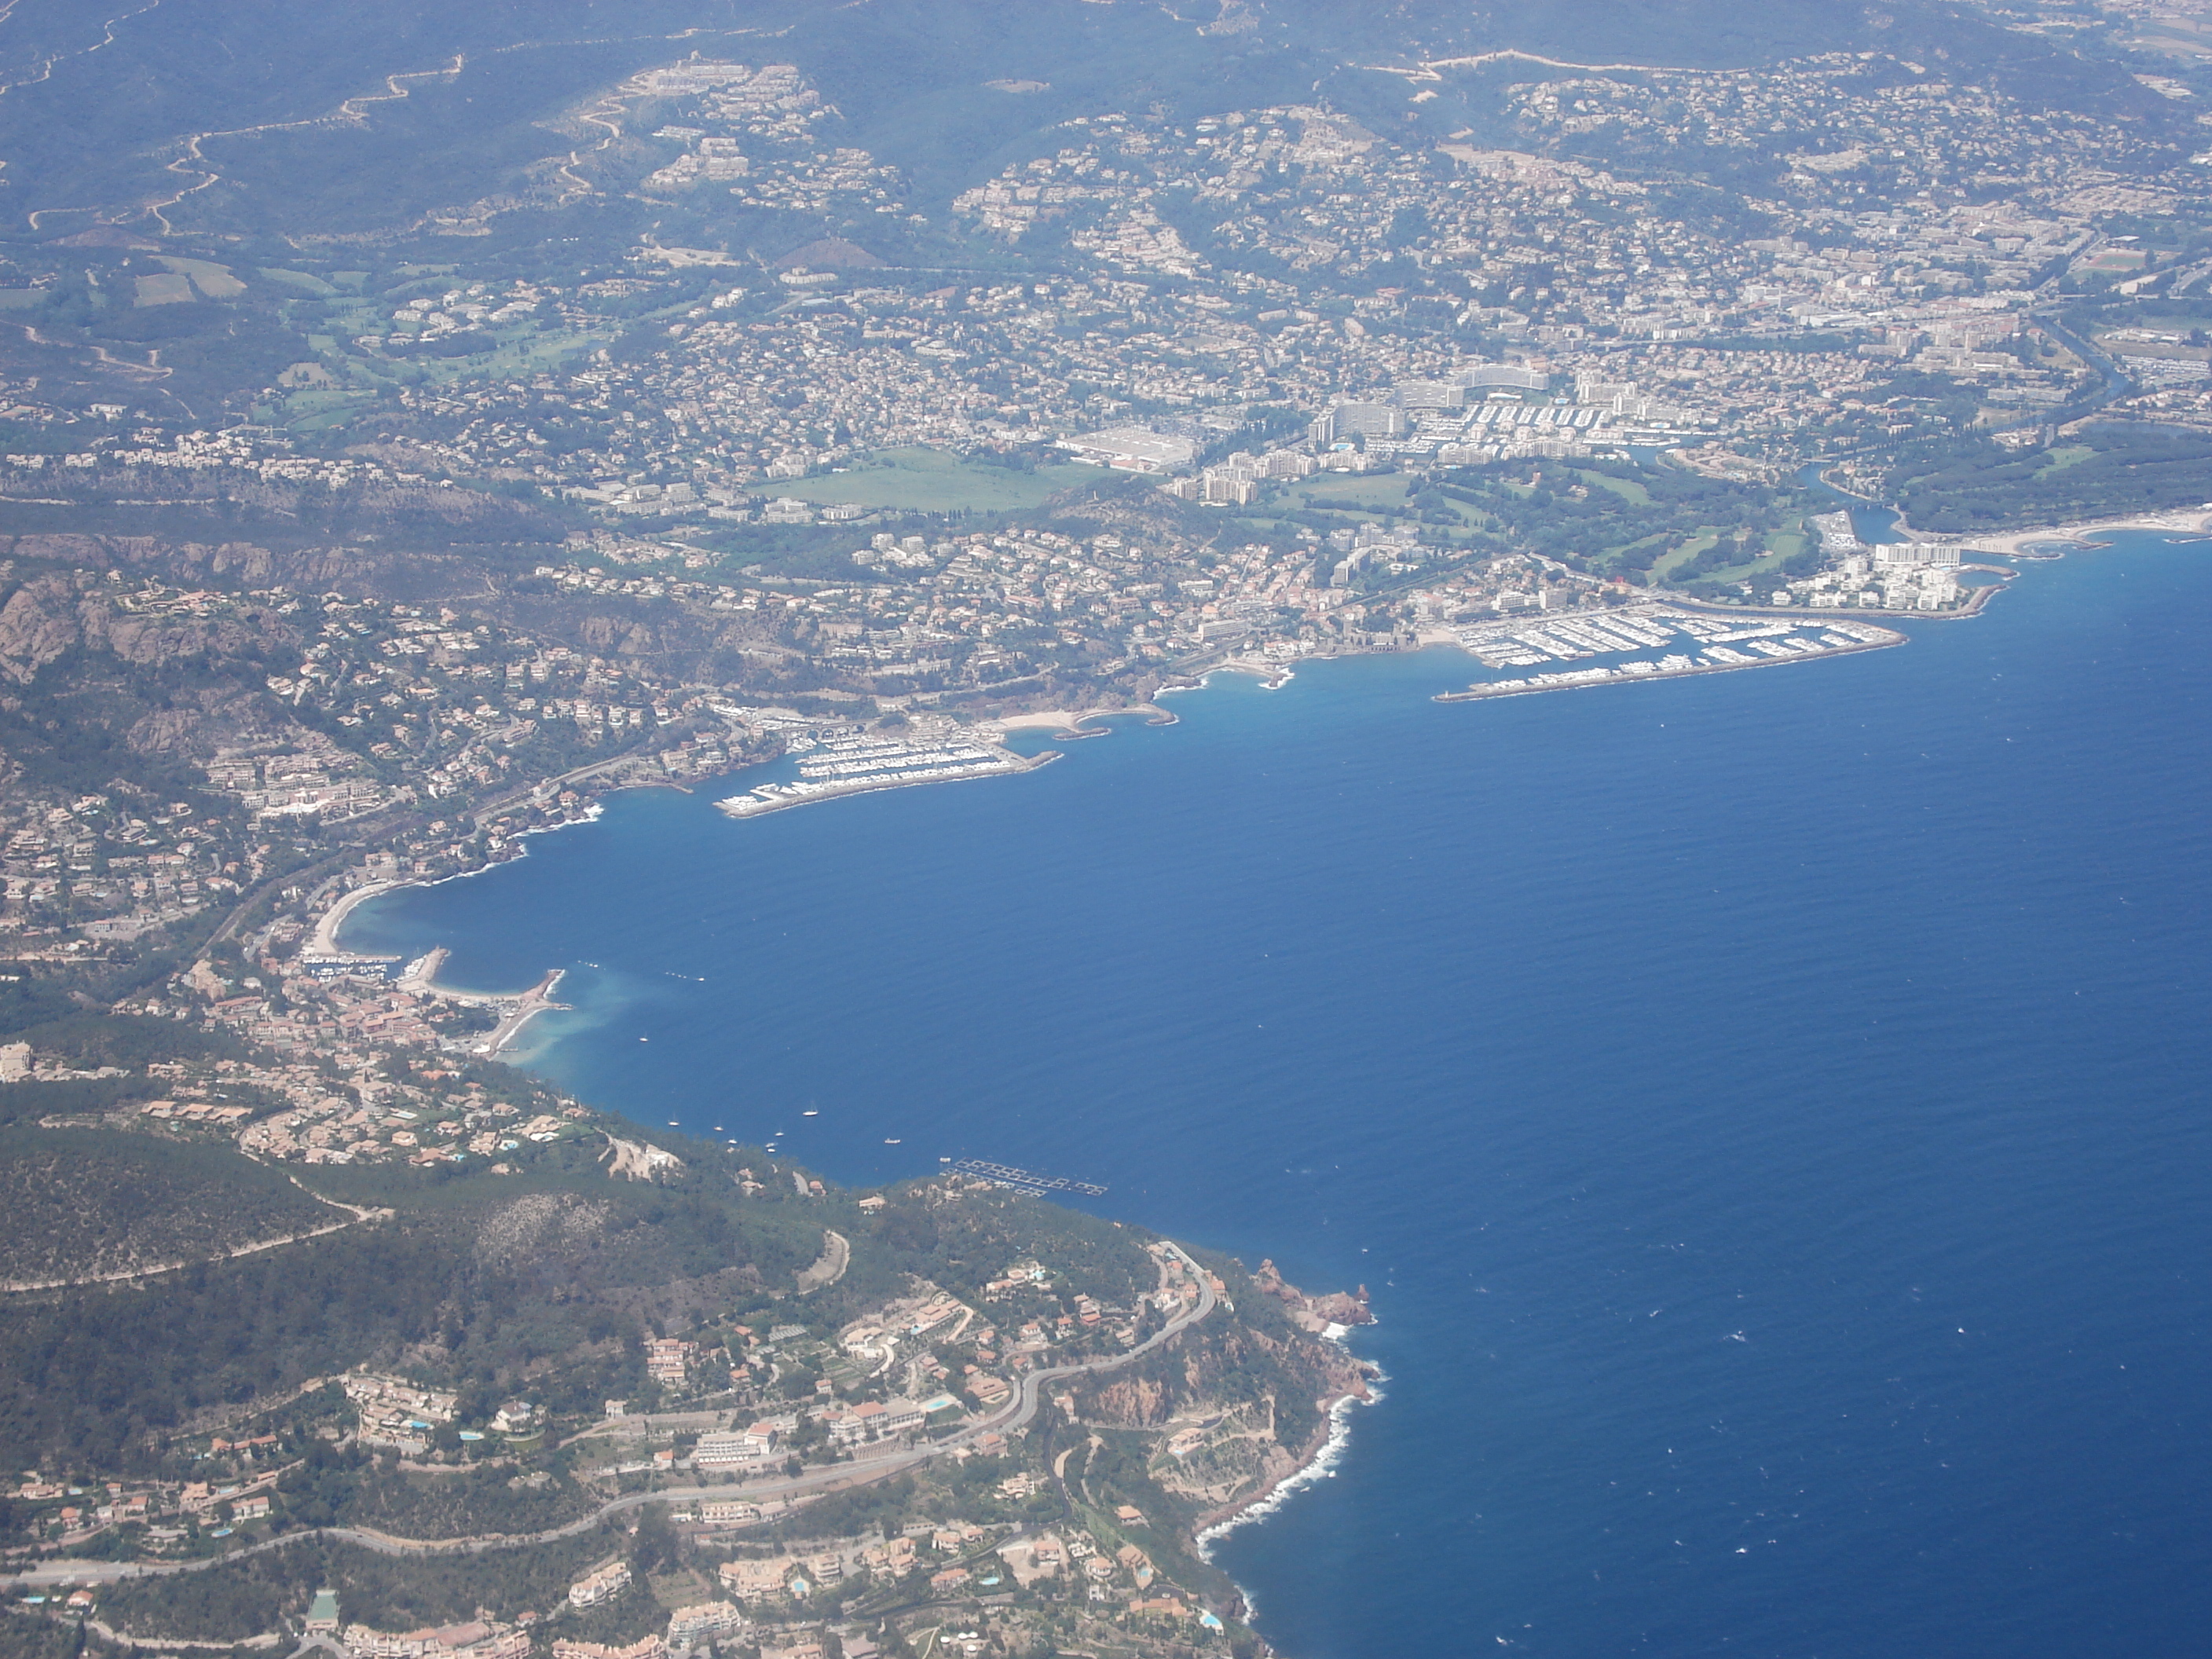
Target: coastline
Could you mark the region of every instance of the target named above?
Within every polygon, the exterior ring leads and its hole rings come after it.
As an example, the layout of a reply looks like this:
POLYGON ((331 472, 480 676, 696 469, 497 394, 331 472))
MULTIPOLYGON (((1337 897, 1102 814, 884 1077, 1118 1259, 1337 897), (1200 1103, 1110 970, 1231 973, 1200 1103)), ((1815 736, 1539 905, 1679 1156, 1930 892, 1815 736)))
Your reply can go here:
POLYGON ((1916 620, 1942 622, 1971 618, 1978 615, 1994 596, 2005 591, 2020 573, 2008 566, 1962 563, 1959 568, 1996 574, 2005 580, 1972 589, 1967 602, 1956 610, 1923 611, 1850 606, 1785 606, 1725 605, 1698 599, 1680 596, 1665 601, 1705 615, 1716 617, 1759 617, 1778 619, 1795 617, 1864 621, 1909 617, 1916 620))
POLYGON ((2212 536, 2212 511, 2203 510, 2131 515, 2063 526, 2044 526, 1989 535, 1972 535, 1960 539, 1962 551, 2000 556, 2034 560, 2062 558, 2068 549, 2063 545, 2049 550, 2027 551, 2037 544, 2068 544, 2082 550, 2110 544, 2100 538, 2129 532, 2182 535, 2185 538, 2201 539, 2212 536))
POLYGON ((466 1006, 493 1007, 502 1010, 501 1017, 490 1032, 468 1046, 471 1054, 493 1058, 506 1050, 537 1014, 551 1010, 566 1010, 569 1006, 552 1000, 568 970, 562 967, 548 970, 533 986, 520 993, 487 992, 444 985, 438 981, 438 973, 450 956, 448 948, 441 945, 410 963, 394 984, 399 990, 466 1006))
MULTIPOLYGON (((1210 1565, 1216 1565, 1215 1545, 1244 1527, 1259 1525, 1279 1512, 1299 1492, 1333 1477, 1350 1447, 1354 1408, 1382 1403, 1389 1375, 1374 1362, 1357 1359, 1346 1341, 1350 1328, 1333 1324, 1323 1333, 1324 1340, 1338 1345, 1359 1369, 1363 1380, 1359 1389, 1346 1389, 1324 1401, 1325 1422, 1292 1468, 1212 1516, 1191 1534, 1194 1553, 1210 1565)), ((1232 1579, 1249 1620, 1257 1615, 1257 1604, 1249 1589, 1232 1579)))
MULTIPOLYGON (((1287 684, 1304 661, 1394 653, 1405 647, 1393 645, 1376 647, 1333 647, 1279 661, 1231 655, 1156 690, 1153 701, 1109 708, 1030 711, 976 721, 974 731, 987 738, 1025 730, 1045 730, 1064 742, 1110 735, 1110 730, 1087 724, 1132 714, 1146 714, 1148 726, 1176 725, 1180 718, 1157 699, 1206 688, 1215 673, 1252 676, 1267 690, 1287 684)), ((2140 514, 1960 538, 1961 551, 2025 561, 2056 559, 2069 550, 2109 545, 2102 538, 2129 532, 2212 539, 2212 507, 2202 511, 2140 514), (2066 544, 2032 551, 2039 544, 2066 544)), ((1720 605, 1684 595, 1654 593, 1653 600, 1717 617, 1869 623, 1886 628, 1890 620, 1949 621, 1978 617, 2021 573, 2003 566, 1972 566, 2006 579, 1976 589, 1967 605, 1951 611, 1906 612, 1858 608, 1720 605)), ((736 817, 881 790, 1020 774, 1061 757, 1048 750, 1012 768, 857 781, 728 814, 736 817)), ((505 860, 437 878, 374 882, 348 891, 319 921, 307 948, 328 956, 349 956, 337 935, 354 908, 385 893, 484 874, 505 860)), ((1779 665, 1793 657, 1534 685, 1486 693, 1478 687, 1436 696, 1436 702, 1468 701, 1634 680, 1671 678, 1779 665)), ((595 799, 574 819, 518 832, 516 842, 597 820, 605 809, 595 799)), ((1417 649, 1438 644, 1465 649, 1455 632, 1429 628, 1417 634, 1417 649)), ((1810 654, 1807 657, 1847 654, 1909 642, 1906 635, 1810 654)), ((620 785, 620 788, 670 787, 663 779, 620 785)), ((1900 512, 1897 526, 1911 528, 1900 512)))
POLYGON ((554 1000, 554 996, 568 969, 550 969, 536 986, 526 991, 481 1042, 474 1046, 471 1052, 488 1058, 496 1058, 514 1042, 532 1020, 542 1012, 568 1010, 571 1006, 554 1000))
MULTIPOLYGON (((1358 1415, 1351 1409, 1354 1405, 1378 1403, 1386 1396, 1378 1387, 1364 1398, 1352 1391, 1334 1395, 1326 1401, 1322 1423, 1316 1425, 1303 1443, 1291 1448, 1297 1461, 1287 1472, 1264 1483, 1259 1490, 1231 1507, 1227 1513, 1212 1519, 1193 1534, 1194 1545, 1204 1559, 1215 1560, 1214 1547, 1241 1527, 1249 1524, 1257 1526, 1286 1508, 1293 1496, 1327 1478, 1332 1479, 1350 1455, 1354 1419, 1358 1415)), ((1026 718, 1022 724, 1028 729, 1038 729, 1060 719, 1065 711, 1048 711, 1026 718)), ((1342 1511, 1363 1481, 1356 1478, 1328 1501, 1340 1503, 1340 1511, 1322 1511, 1332 1516, 1342 1511)), ((396 883, 381 889, 348 896, 356 904, 383 890, 404 884, 396 883)), ((1687 672, 1723 672, 1731 666, 1765 666, 1765 663, 1712 666, 1687 672)), ((1363 1455, 1373 1460, 1377 1455, 1375 1435, 1377 1425, 1370 1425, 1370 1450, 1363 1455)), ((1743 607, 1721 607, 1717 614, 1736 617, 1747 614, 1743 607)), ((1811 619, 1804 610, 1789 613, 1800 619, 1811 619)), ((2130 549, 2152 547, 2156 544, 2129 543, 2130 549)), ((1252 1599, 1240 1583, 1237 1588, 1249 1607, 1252 1599)), ((1327 1334, 1341 1342, 1343 1333, 1333 1329, 1327 1334)), ((1376 1382, 1386 1385, 1390 1380, 1376 1372, 1376 1382)), ((434 982, 436 970, 434 966, 425 977, 434 982)), ((1853 649, 1878 649, 1881 645, 1863 645, 1853 649)), ((1303 1533, 1305 1529, 1302 1523, 1293 1523, 1293 1529, 1303 1533)), ((1360 1475, 1367 1465, 1354 1468, 1355 1476, 1360 1475)), ((1943 617, 1929 616, 1923 619, 1950 619, 1943 617)), ((2023 535, 2039 535, 2045 532, 2018 532, 2023 535)), ((1344 654, 1382 654, 1376 652, 1344 654)), ((2084 538, 2082 545, 2094 545, 2084 538)), ((1902 638, 1885 643, 1903 643, 1902 638)), ((1238 1548, 1251 1547, 1248 1541, 1238 1548)), ((2000 590, 1993 588, 1984 591, 1991 593, 2000 590)), ((1263 1541, 1262 1549, 1271 1547, 1263 1541)), ((2138 530, 2150 527, 2131 526, 2138 530)), ((985 810, 978 803, 978 811, 985 810)), ((1401 1412, 1407 1407, 1401 1402, 1401 1412)))
MULTIPOLYGON (((319 919, 304 950, 327 957, 368 960, 368 956, 343 948, 337 935, 354 908, 373 898, 410 889, 430 889, 452 882, 479 877, 528 855, 526 848, 520 847, 513 858, 489 860, 478 866, 444 876, 374 881, 349 890, 319 919)), ((604 814, 604 805, 595 800, 574 819, 519 831, 514 838, 518 843, 528 837, 552 834, 595 821, 604 814)), ((428 954, 442 956, 443 947, 438 947, 428 954)))
POLYGON ((1111 735, 1110 728, 1085 729, 1085 723, 1133 714, 1147 714, 1146 725, 1162 726, 1177 723, 1174 713, 1149 702, 1115 708, 1102 708, 1079 711, 1045 710, 996 717, 976 723, 978 731, 995 731, 1001 735, 1020 730, 1048 729, 1055 740, 1076 740, 1111 735))
POLYGON ((352 956, 338 941, 337 933, 349 915, 357 906, 379 895, 415 884, 395 881, 376 881, 347 890, 319 921, 307 943, 306 950, 325 957, 352 956))
POLYGON ((1359 656, 1393 654, 1401 647, 1394 646, 1379 647, 1338 648, 1333 647, 1282 659, 1231 654, 1207 666, 1194 671, 1180 684, 1162 684, 1156 695, 1159 696, 1203 690, 1216 673, 1234 673, 1259 680, 1261 690, 1274 690, 1295 679, 1297 664, 1359 656))
MULTIPOLYGON (((1792 656, 1731 664, 1702 664, 1640 673, 1569 672, 1534 683, 1481 683, 1431 696, 1437 702, 1474 702, 1620 684, 1729 672, 1887 648, 1910 641, 1888 625, 1892 620, 1948 621, 1978 616, 2020 573, 2005 566, 1979 566, 2007 579, 1977 589, 1969 603, 1955 611, 1923 613, 1834 608, 1720 605, 1675 594, 1662 601, 1714 617, 1772 622, 1846 622, 1879 626, 1891 637, 1792 656)), ((1179 693, 1204 690, 1216 673, 1247 674, 1273 690, 1293 679, 1297 665, 1310 659, 1395 653, 1406 647, 1395 645, 1368 648, 1332 648, 1281 661, 1232 655, 1158 689, 1152 701, 1115 707, 1029 711, 976 721, 974 733, 994 744, 1014 732, 1043 730, 1062 742, 1110 735, 1111 727, 1092 723, 1140 714, 1149 726, 1175 725, 1180 718, 1158 700, 1179 693)), ((2069 525, 2046 526, 1962 539, 1961 550, 2017 560, 2056 559, 2069 550, 2109 545, 2105 538, 2131 532, 2196 538, 2212 538, 2212 511, 2130 515, 2069 525)), ((818 784, 802 793, 763 795, 745 792, 714 804, 733 819, 859 794, 989 776, 1019 775, 1063 757, 1054 750, 1028 757, 1008 755, 1005 764, 818 784)), ((316 923, 306 949, 327 957, 356 957, 340 942, 343 925, 357 908, 387 893, 484 874, 511 858, 436 878, 374 880, 343 893, 316 923)), ((438 986, 434 967, 407 988, 437 997, 482 1004, 548 993, 544 984, 523 993, 477 993, 438 986)), ((524 840, 599 819, 605 803, 594 799, 574 819, 520 831, 514 858, 527 856, 524 840)), ((1431 628, 1417 635, 1417 648, 1440 644, 1468 651, 1456 632, 1431 628)), ((505 1032, 494 1053, 509 1046, 527 1019, 505 1032)), ((656 780, 620 787, 665 787, 656 780)))

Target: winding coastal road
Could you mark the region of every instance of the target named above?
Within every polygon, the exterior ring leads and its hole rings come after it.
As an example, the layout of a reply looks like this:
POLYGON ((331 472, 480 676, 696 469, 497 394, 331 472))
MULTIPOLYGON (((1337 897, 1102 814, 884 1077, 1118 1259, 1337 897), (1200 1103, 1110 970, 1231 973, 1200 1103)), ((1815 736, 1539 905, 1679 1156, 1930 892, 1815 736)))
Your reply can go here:
POLYGON ((612 1516, 654 1503, 702 1500, 748 1501, 853 1488, 880 1481, 974 1443, 987 1435, 1021 1429, 1034 1419, 1047 1383, 1121 1369, 1209 1316, 1220 1304, 1210 1276, 1179 1247, 1170 1245, 1190 1269, 1200 1292, 1197 1304, 1125 1353, 1024 1373, 1012 1401, 995 1415, 979 1420, 944 1440, 893 1450, 774 1480, 726 1485, 681 1486, 629 1494, 610 1500, 572 1522, 538 1533, 444 1540, 410 1540, 370 1529, 340 1526, 301 1529, 215 1557, 169 1564, 58 1559, 0 1575, 0 1583, 24 1589, 68 1584, 94 1584, 204 1570, 318 1537, 355 1544, 382 1554, 399 1557, 483 1553, 550 1543, 584 1534, 612 1516))

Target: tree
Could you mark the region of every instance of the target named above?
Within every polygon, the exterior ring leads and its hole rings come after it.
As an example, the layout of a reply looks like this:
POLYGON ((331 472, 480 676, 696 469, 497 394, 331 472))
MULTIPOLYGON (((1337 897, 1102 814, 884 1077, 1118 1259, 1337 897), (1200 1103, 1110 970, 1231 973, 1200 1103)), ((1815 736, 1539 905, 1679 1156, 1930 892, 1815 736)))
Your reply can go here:
POLYGON ((669 1518, 665 1504, 647 1504, 641 1509, 631 1549, 631 1568, 635 1576, 641 1581, 659 1567, 675 1562, 679 1540, 669 1518))

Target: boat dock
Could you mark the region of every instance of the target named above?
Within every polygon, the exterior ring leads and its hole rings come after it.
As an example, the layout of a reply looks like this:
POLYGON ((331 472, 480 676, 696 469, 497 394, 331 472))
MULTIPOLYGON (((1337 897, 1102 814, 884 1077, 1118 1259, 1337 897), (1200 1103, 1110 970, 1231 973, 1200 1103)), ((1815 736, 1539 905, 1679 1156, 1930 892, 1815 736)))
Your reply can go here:
POLYGON ((864 735, 846 735, 793 746, 801 754, 797 781, 766 783, 716 803, 718 808, 732 817, 748 817, 796 805, 874 790, 1026 772, 1057 757, 1050 751, 1028 758, 996 745, 962 739, 915 744, 864 735))
POLYGON ((978 1158, 945 1159, 951 1170, 990 1181, 1005 1187, 1036 1194, 1052 1192, 1065 1192, 1090 1196, 1103 1196, 1108 1190, 1105 1187, 1037 1173, 978 1158))
POLYGON ((1453 702, 1601 684, 1719 672, 1874 649, 1905 643, 1903 633, 1866 622, 1766 615, 1725 617, 1649 605, 1625 611, 1480 624, 1460 631, 1460 642, 1489 667, 1533 667, 1547 662, 1580 662, 1599 656, 1663 650, 1666 654, 1471 684, 1466 690, 1438 694, 1434 701, 1453 702))

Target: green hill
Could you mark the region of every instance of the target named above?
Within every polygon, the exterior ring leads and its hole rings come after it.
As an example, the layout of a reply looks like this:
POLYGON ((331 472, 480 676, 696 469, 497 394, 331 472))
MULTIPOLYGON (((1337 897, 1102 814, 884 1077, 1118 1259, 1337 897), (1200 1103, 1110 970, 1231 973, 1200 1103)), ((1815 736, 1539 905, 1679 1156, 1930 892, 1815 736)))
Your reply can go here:
POLYGON ((347 1218, 277 1172, 221 1147, 160 1143, 149 1138, 97 1130, 44 1130, 18 1127, 0 1130, 0 1281, 15 1284, 94 1279, 211 1258, 271 1238, 329 1225, 347 1218))

